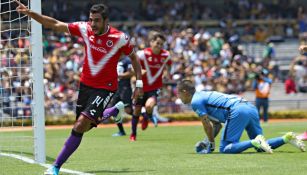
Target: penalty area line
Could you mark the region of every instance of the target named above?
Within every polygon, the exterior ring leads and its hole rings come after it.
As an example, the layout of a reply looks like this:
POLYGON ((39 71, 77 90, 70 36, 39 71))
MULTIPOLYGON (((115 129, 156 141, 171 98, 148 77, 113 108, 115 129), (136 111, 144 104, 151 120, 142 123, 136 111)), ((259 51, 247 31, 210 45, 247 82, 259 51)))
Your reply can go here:
MULTIPOLYGON (((46 168, 48 168, 52 165, 50 164, 38 163, 36 162, 32 159, 22 156, 14 154, 2 153, 0 151, 0 157, 3 156, 9 157, 13 158, 18 159, 27 163, 32 164, 37 164, 46 168)), ((67 174, 82 175, 93 175, 95 174, 86 173, 78 171, 71 170, 62 168, 61 167, 60 172, 69 173, 67 174)))

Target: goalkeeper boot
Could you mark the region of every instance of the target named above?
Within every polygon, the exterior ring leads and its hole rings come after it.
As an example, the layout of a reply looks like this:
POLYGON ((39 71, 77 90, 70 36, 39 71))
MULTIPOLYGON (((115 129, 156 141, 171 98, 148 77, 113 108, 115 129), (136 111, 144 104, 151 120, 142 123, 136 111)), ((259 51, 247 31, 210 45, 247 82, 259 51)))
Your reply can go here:
POLYGON ((119 111, 117 115, 118 116, 113 116, 113 118, 116 124, 117 123, 121 123, 122 121, 123 112, 124 108, 125 107, 123 102, 121 101, 119 101, 119 102, 115 104, 115 106, 119 111))
POLYGON ((303 152, 305 152, 306 151, 305 146, 305 145, 301 139, 297 138, 297 137, 293 132, 289 132, 287 133, 283 136, 282 137, 285 143, 288 143, 299 149, 303 152))
POLYGON ((44 173, 44 175, 59 175, 59 168, 57 168, 57 167, 53 165, 49 167, 44 173))
POLYGON ((267 142, 266 143, 265 139, 263 135, 258 135, 255 139, 251 140, 251 141, 252 144, 255 148, 260 149, 268 153, 273 153, 272 149, 271 148, 267 142))

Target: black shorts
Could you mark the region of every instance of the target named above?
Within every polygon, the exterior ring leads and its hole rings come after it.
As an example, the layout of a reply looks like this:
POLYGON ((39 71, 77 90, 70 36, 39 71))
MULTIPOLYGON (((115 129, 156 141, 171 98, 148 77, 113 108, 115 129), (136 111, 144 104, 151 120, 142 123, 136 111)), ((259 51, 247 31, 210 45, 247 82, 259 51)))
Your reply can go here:
POLYGON ((137 99, 134 105, 137 106, 145 106, 146 101, 151 97, 153 97, 157 100, 158 95, 160 91, 159 88, 158 90, 148 91, 150 92, 145 92, 142 98, 137 98, 137 99))
POLYGON ((114 94, 114 92, 108 90, 102 89, 98 89, 87 86, 81 83, 80 82, 79 92, 76 109, 76 118, 77 120, 81 113, 82 114, 97 124, 99 124, 99 119, 102 117, 103 113, 111 99, 114 94))
POLYGON ((118 89, 114 95, 111 101, 110 106, 114 106, 117 102, 122 101, 125 105, 125 107, 131 107, 132 105, 132 91, 131 87, 122 87, 118 89))

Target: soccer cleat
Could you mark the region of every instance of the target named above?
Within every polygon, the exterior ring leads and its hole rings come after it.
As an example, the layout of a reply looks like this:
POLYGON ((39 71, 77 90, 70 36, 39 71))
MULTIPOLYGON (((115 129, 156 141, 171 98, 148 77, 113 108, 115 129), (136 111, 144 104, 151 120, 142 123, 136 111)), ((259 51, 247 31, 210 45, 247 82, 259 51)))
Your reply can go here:
POLYGON ((44 175, 59 175, 59 168, 58 168, 53 165, 49 167, 44 173, 44 175))
POLYGON ((273 153, 272 149, 271 148, 267 142, 266 143, 265 139, 263 135, 258 135, 255 139, 251 140, 252 145, 258 149, 260 149, 268 153, 273 153))
POLYGON ((285 143, 288 143, 299 149, 303 152, 305 152, 306 151, 305 146, 305 145, 301 139, 297 138, 297 137, 293 132, 289 132, 287 133, 282 137, 285 143))
POLYGON ((144 117, 142 121, 142 125, 141 126, 142 130, 143 130, 147 129, 148 125, 148 119, 144 117))
POLYGON ((305 131, 305 132, 301 134, 298 136, 296 137, 299 139, 303 141, 307 141, 307 131, 305 131))
POLYGON ((134 142, 135 140, 136 142, 136 135, 132 134, 130 136, 130 141, 134 142))
POLYGON ((121 131, 118 132, 113 134, 112 136, 115 137, 123 136, 127 135, 123 132, 119 132, 121 131))
POLYGON ((113 116, 113 118, 116 124, 117 123, 121 123, 122 122, 122 118, 123 114, 122 116, 124 108, 124 103, 121 101, 119 101, 119 102, 115 104, 115 106, 119 111, 117 115, 118 116, 113 116))

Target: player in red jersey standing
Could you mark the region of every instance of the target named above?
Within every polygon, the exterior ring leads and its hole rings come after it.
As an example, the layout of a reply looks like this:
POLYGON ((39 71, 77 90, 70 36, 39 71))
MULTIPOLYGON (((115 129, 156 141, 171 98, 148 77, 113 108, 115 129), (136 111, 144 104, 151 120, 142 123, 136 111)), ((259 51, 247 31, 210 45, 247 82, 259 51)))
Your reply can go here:
POLYGON ((99 124, 101 118, 107 116, 112 116, 117 115, 118 109, 114 107, 106 110, 106 107, 117 89, 117 85, 118 83, 116 67, 121 54, 129 55, 131 59, 132 65, 136 73, 136 88, 134 92, 134 98, 140 98, 143 94, 143 83, 141 79, 141 68, 136 55, 134 52, 134 46, 130 41, 129 37, 122 32, 114 28, 108 24, 108 7, 103 4, 96 4, 91 7, 88 22, 77 22, 68 24, 57 20, 53 18, 36 13, 30 10, 18 1, 14 1, 18 4, 17 11, 26 15, 41 23, 44 27, 49 28, 55 31, 69 33, 73 36, 79 37, 83 39, 85 44, 85 59, 80 81, 79 93, 76 112, 76 120, 71 133, 64 146, 54 163, 44 174, 58 175, 60 168, 63 164, 73 153, 77 149, 81 142, 83 134, 99 124))
POLYGON ((143 50, 136 52, 140 60, 142 68, 147 72, 142 77, 144 84, 144 97, 138 98, 135 102, 135 108, 133 113, 132 122, 132 132, 130 136, 130 141, 136 141, 137 130, 137 126, 141 112, 142 107, 145 107, 146 111, 143 115, 142 130, 146 129, 148 125, 148 119, 154 120, 155 125, 157 121, 153 118, 152 114, 154 106, 157 104, 157 98, 159 90, 162 86, 162 77, 163 71, 166 66, 169 68, 172 63, 169 52, 163 49, 163 46, 166 40, 165 36, 158 32, 152 32, 152 36, 150 36, 150 47, 143 50))

